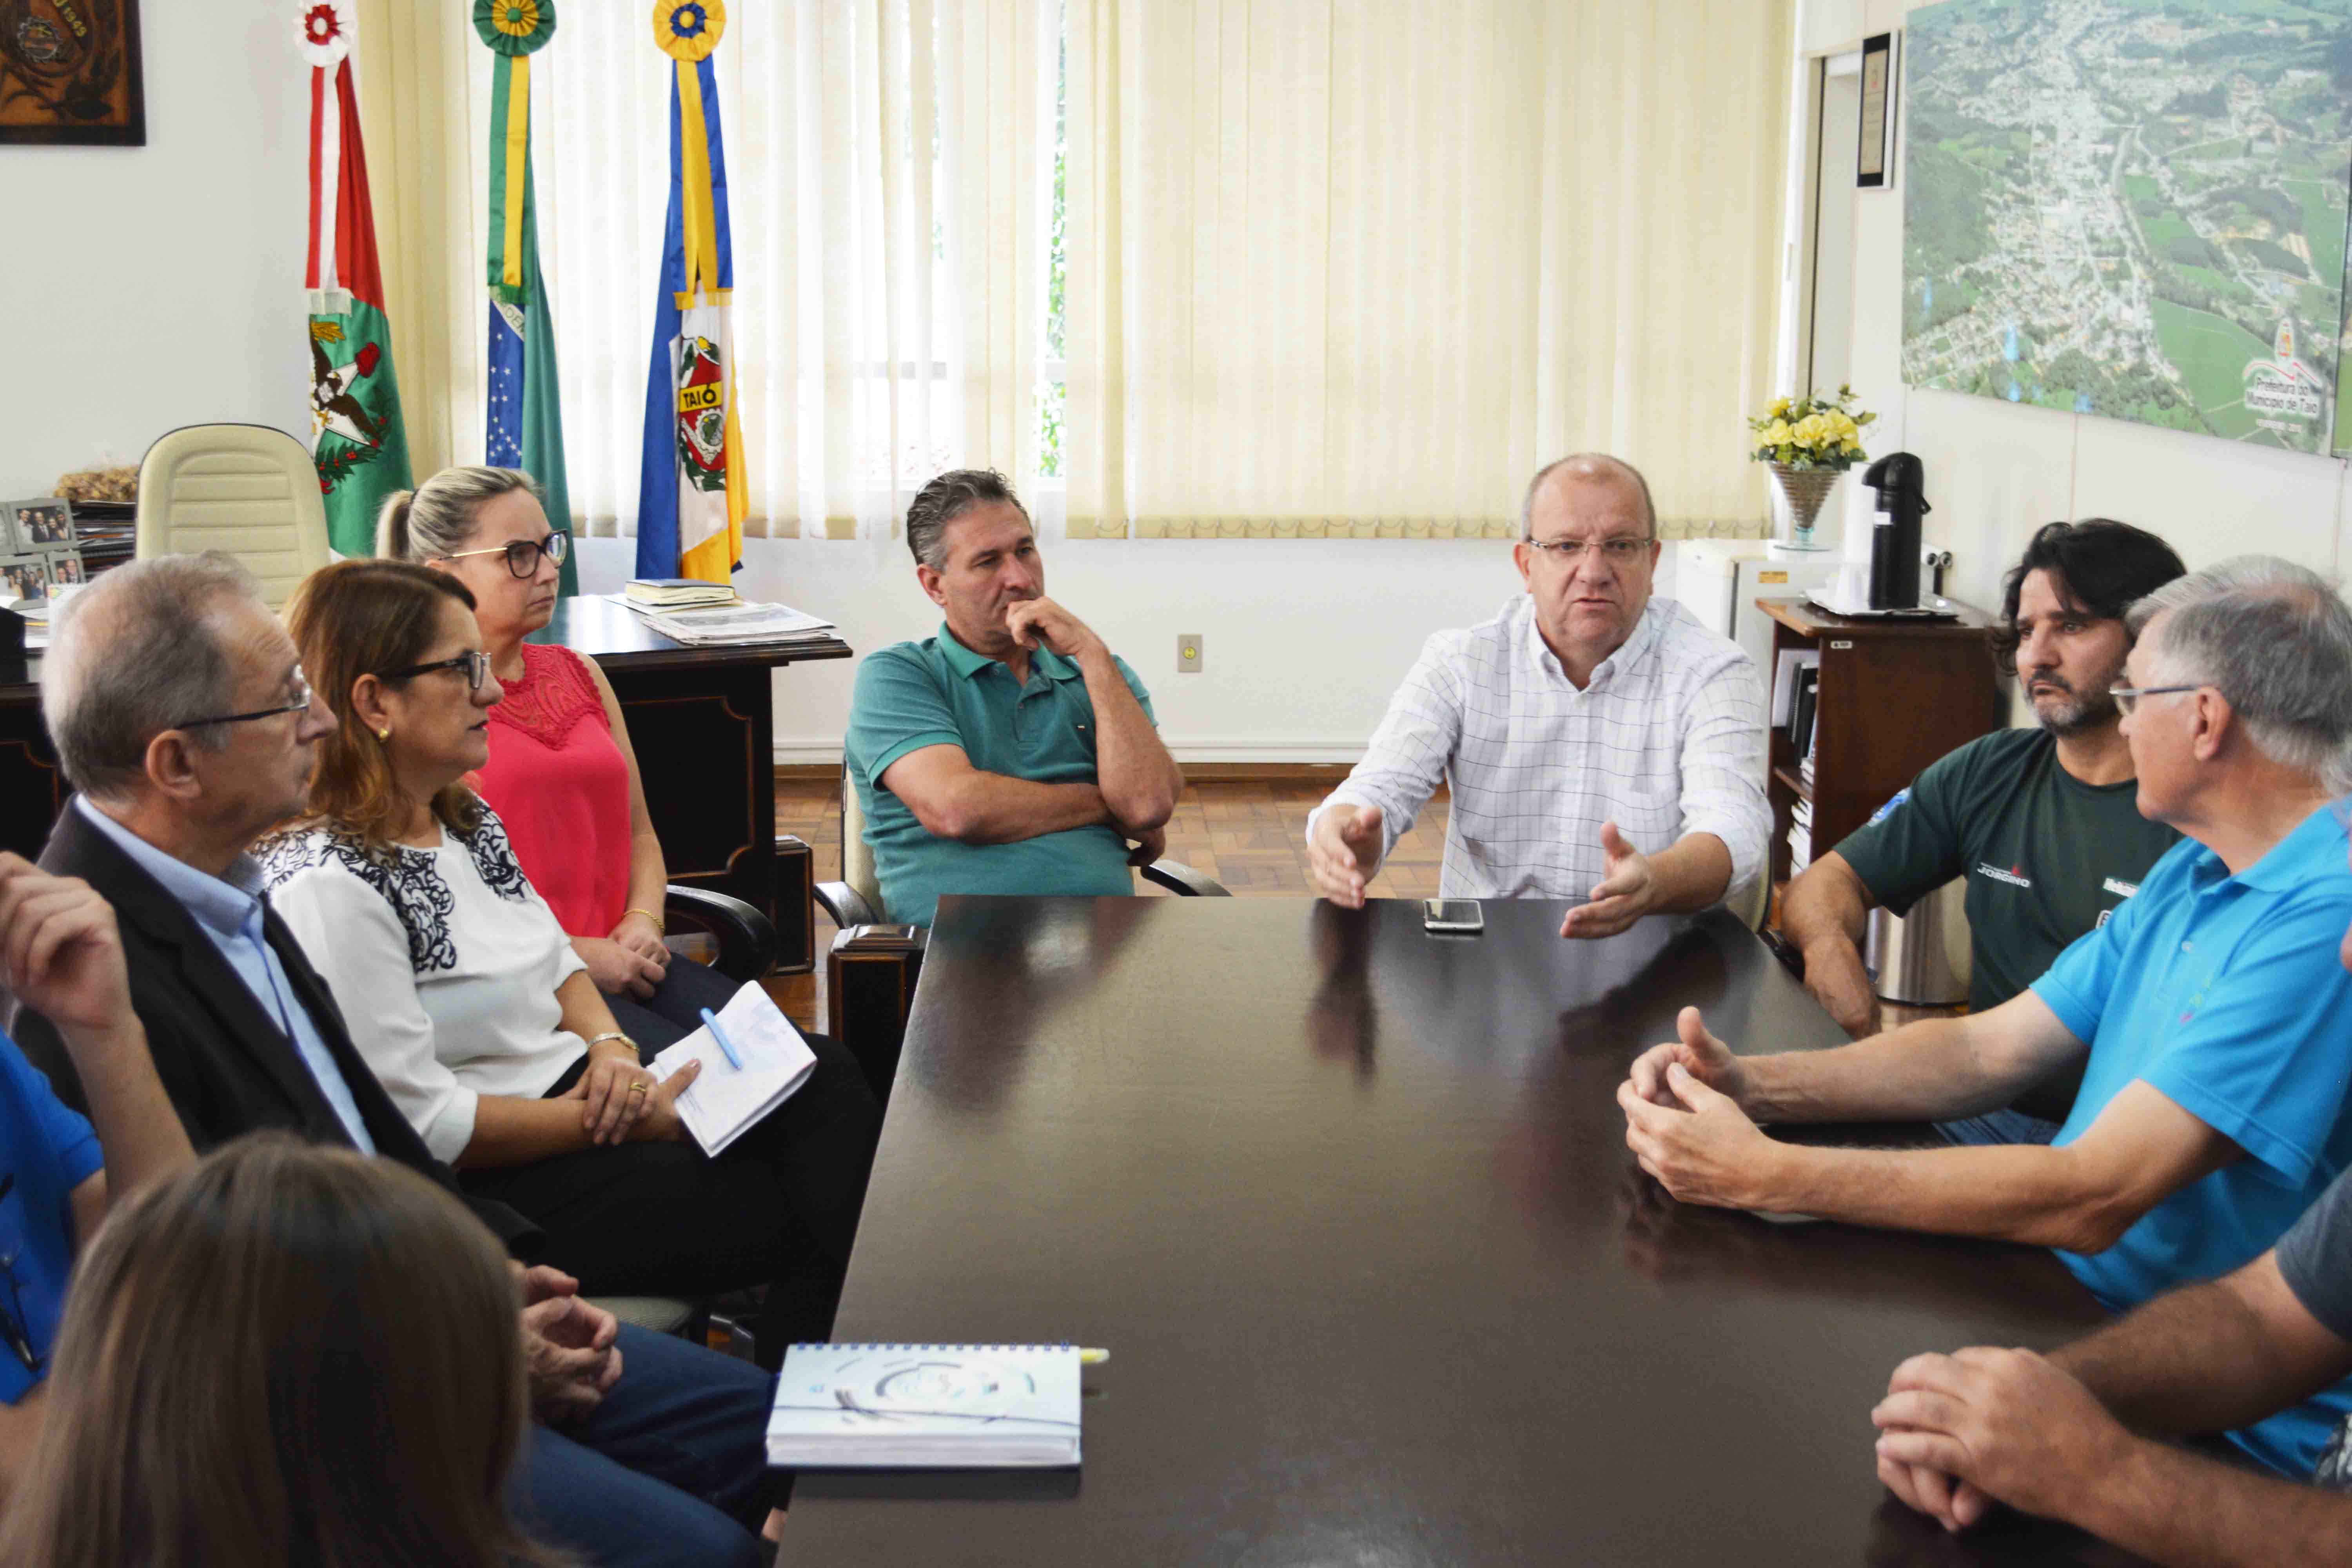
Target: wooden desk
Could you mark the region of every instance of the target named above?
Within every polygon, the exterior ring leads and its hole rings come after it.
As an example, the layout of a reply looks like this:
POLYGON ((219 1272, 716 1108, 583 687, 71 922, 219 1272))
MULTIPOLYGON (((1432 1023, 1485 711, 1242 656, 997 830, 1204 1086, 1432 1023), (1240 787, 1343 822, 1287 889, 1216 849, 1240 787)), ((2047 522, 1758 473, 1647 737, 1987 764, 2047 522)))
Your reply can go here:
MULTIPOLYGON (((554 618, 532 641, 560 644, 598 659, 620 699, 673 881, 711 887, 767 910, 778 923, 784 969, 806 969, 809 962, 809 899, 804 861, 793 867, 792 887, 779 889, 774 837, 772 668, 797 662, 848 658, 853 650, 843 641, 751 648, 691 648, 652 633, 632 613, 599 596, 559 601, 554 618)), ((59 768, 39 715, 40 658, 0 663, 0 847, 37 857, 70 787, 59 768)))
POLYGON ((1409 900, 1347 911, 1308 900, 952 899, 941 901, 835 1330, 838 1340, 1080 1342, 1113 1352, 1087 1379, 1083 1470, 1023 1475, 803 1475, 784 1536, 787 1568, 929 1563, 973 1565, 1416 1564, 1871 1565, 2127 1560, 2064 1530, 2017 1521, 1957 1542, 1895 1501, 1875 1481, 1867 1413, 1905 1356, 1973 1342, 2053 1346, 2103 1320, 2087 1293, 2044 1251, 1821 1225, 1788 1226, 1676 1205, 1633 1165, 1613 1091, 1638 1048, 1670 1036, 1678 1006, 1699 1003, 1718 1032, 1747 1047, 1828 1047, 1843 1036, 1737 920, 1721 913, 1644 925, 1601 943, 1562 942, 1560 904, 1488 901, 1483 937, 1430 938, 1409 900))

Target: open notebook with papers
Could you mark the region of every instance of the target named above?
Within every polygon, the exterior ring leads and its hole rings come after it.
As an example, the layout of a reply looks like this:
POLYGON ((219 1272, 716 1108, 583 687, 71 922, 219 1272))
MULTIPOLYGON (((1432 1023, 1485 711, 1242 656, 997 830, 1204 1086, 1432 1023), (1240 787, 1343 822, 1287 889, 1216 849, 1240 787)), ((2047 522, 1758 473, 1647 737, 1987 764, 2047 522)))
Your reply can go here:
POLYGON ((1080 1463, 1081 1351, 1076 1345, 891 1344, 793 1344, 780 1374, 767 1439, 770 1464, 795 1468, 923 1468, 1068 1467, 1080 1463))
POLYGON ((702 1063, 701 1074, 675 1102, 680 1118, 706 1153, 715 1156, 801 1087, 815 1067, 815 1058, 796 1029, 756 982, 745 984, 715 1017, 741 1064, 737 1067, 706 1026, 692 1032, 656 1056, 650 1065, 657 1078, 667 1079, 691 1059, 702 1063))

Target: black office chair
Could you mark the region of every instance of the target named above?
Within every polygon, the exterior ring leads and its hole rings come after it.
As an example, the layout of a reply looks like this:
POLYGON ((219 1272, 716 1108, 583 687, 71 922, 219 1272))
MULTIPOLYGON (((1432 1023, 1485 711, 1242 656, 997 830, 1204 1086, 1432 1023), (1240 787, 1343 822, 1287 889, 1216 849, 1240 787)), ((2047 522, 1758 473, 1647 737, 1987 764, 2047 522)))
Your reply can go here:
MULTIPOLYGON (((829 1031, 861 1062, 878 1098, 887 1098, 895 1071, 928 937, 927 928, 882 921, 883 900, 871 852, 862 837, 862 811, 845 764, 839 788, 843 880, 816 883, 814 898, 839 928, 827 957, 829 1031)), ((1146 880, 1183 897, 1231 897, 1229 889, 1188 865, 1164 858, 1139 869, 1146 880)))
POLYGON ((693 958, 700 958, 699 942, 708 942, 714 951, 704 962, 729 978, 744 984, 763 977, 774 969, 779 951, 778 931, 767 914, 747 901, 711 890, 672 883, 665 889, 664 920, 673 940, 673 949, 693 958))

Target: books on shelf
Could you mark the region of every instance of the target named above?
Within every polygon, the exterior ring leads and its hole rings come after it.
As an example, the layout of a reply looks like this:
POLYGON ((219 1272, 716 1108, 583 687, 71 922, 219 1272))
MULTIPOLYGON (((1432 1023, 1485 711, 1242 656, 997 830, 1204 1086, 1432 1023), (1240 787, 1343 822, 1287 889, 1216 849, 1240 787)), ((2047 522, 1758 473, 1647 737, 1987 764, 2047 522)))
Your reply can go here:
POLYGON ((731 584, 696 579, 671 578, 667 579, 631 578, 625 585, 625 594, 628 604, 662 608, 730 604, 738 598, 731 584))
POLYGON ((931 1468, 1067 1467, 1080 1464, 1081 1352, 1077 1346, 890 1343, 790 1345, 780 1374, 766 1437, 770 1464, 785 1468, 931 1468))
POLYGON ((1812 809, 1811 801, 1800 798, 1791 806, 1791 826, 1787 839, 1790 852, 1790 873, 1792 878, 1804 871, 1810 864, 1811 842, 1812 809))
POLYGON ((683 645, 699 647, 825 641, 837 635, 835 624, 782 605, 735 600, 715 605, 657 608, 631 601, 625 594, 609 596, 635 613, 653 630, 683 645))

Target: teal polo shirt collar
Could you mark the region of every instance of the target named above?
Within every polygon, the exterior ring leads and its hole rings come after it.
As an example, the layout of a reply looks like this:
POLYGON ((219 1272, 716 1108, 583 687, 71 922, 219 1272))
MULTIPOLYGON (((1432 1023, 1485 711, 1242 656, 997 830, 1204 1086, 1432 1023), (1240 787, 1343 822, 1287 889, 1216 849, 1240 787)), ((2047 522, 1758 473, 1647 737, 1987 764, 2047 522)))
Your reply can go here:
MULTIPOLYGON (((962 644, 943 621, 939 629, 937 646, 941 657, 958 676, 968 680, 992 666, 1002 666, 1002 661, 975 652, 962 644)), ((1031 667, 1056 682, 1082 678, 1075 662, 1042 645, 1029 653, 1031 667)))

